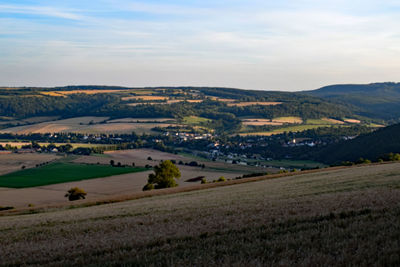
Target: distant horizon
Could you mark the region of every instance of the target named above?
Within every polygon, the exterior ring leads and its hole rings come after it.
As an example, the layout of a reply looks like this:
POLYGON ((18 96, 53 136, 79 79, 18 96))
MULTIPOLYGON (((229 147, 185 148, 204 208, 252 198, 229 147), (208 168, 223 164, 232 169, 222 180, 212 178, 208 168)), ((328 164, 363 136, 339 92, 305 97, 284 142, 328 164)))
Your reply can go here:
POLYGON ((358 0, 354 1, 336 0, 331 1, 303 0, 265 1, 259 0, 216 1, 172 0, 100 0, 95 2, 87 0, 56 1, 44 0, 0 0, 0 83, 15 87, 23 85, 28 87, 41 86, 52 87, 67 84, 98 84, 143 87, 182 85, 239 88, 258 90, 289 91, 303 91, 322 87, 328 84, 365 84, 377 81, 397 80, 400 62, 400 2, 391 0, 358 0))
POLYGON ((47 86, 8 86, 0 85, 0 88, 50 88, 48 89, 55 88, 75 87, 86 86, 113 87, 130 88, 134 89, 151 88, 175 88, 184 87, 203 88, 201 87, 208 88, 220 88, 233 89, 244 90, 267 91, 291 92, 311 91, 312 90, 317 90, 326 87, 330 86, 347 85, 362 85, 379 84, 392 83, 396 84, 400 82, 394 81, 383 81, 381 82, 355 83, 350 83, 328 84, 324 85, 317 88, 300 90, 277 90, 269 89, 247 88, 234 87, 220 86, 213 86, 191 85, 166 85, 144 86, 130 86, 110 84, 111 85, 101 84, 69 84, 65 85, 47 86))

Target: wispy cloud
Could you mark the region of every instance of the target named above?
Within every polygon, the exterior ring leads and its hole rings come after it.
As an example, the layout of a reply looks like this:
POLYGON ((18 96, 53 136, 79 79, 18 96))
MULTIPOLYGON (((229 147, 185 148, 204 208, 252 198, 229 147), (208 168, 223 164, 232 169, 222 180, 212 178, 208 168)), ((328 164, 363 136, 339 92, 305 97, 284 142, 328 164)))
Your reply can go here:
POLYGON ((77 13, 70 10, 63 10, 48 6, 39 6, 17 5, 0 5, 0 13, 22 14, 41 15, 41 16, 54 17, 72 20, 80 20, 84 17, 83 16, 78 14, 77 13))

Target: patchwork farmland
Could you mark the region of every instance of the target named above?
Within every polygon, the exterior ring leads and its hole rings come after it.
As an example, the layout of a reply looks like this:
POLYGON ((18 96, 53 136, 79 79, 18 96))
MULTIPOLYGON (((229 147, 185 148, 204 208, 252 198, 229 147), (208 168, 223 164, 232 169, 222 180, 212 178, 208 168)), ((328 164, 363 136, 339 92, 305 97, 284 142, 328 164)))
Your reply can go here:
MULTIPOLYGON (((0 176, 0 206, 26 207, 30 204, 37 205, 47 205, 69 203, 64 197, 65 192, 72 187, 82 188, 88 193, 87 200, 92 201, 101 197, 114 196, 125 194, 140 193, 147 182, 148 175, 152 173, 152 169, 144 169, 145 165, 152 166, 158 165, 163 160, 173 160, 179 162, 189 163, 195 159, 185 156, 172 154, 150 149, 137 149, 133 150, 112 151, 100 156, 77 156, 69 158, 61 158, 52 154, 39 154, 33 153, 0 155, 0 165, 5 176, 0 176), (110 166, 111 159, 117 164, 129 166, 123 168, 110 166), (136 168, 130 168, 134 162, 136 168), (36 165, 45 165, 37 169, 36 165), (7 163, 12 159, 12 164, 7 163), (26 167, 21 170, 22 165, 26 167)), ((277 170, 238 165, 234 166, 219 162, 206 162, 198 161, 198 164, 205 164, 205 168, 188 166, 183 164, 178 166, 183 176, 178 181, 180 187, 192 186, 200 182, 188 182, 187 180, 201 176, 210 181, 216 180, 222 176, 227 179, 231 179, 254 172, 273 172, 277 170)))

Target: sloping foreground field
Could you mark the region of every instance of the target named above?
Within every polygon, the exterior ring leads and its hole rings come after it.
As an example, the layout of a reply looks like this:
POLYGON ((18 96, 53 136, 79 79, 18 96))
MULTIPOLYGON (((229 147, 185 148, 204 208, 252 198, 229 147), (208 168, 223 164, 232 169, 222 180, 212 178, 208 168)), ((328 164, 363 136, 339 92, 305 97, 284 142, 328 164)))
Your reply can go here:
POLYGON ((2 265, 86 265, 185 266, 189 265, 206 266, 249 266, 300 265, 304 266, 351 265, 369 266, 373 265, 392 266, 400 265, 400 163, 393 163, 331 170, 260 181, 190 192, 157 196, 112 204, 64 210, 55 210, 44 213, 0 217, 0 257, 2 265))

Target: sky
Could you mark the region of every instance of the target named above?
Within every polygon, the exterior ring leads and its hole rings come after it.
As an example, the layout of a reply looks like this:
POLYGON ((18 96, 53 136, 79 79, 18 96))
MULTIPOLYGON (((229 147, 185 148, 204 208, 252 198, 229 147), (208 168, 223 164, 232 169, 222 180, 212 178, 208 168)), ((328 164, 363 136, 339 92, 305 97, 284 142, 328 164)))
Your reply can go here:
POLYGON ((331 84, 399 81, 400 59, 400 0, 280 0, 174 0, 156 1, 101 0, 37 1, 33 0, 11 1, 0 0, 0 86, 114 85, 138 87, 145 86, 216 86, 248 89, 292 91, 316 89, 331 84))

